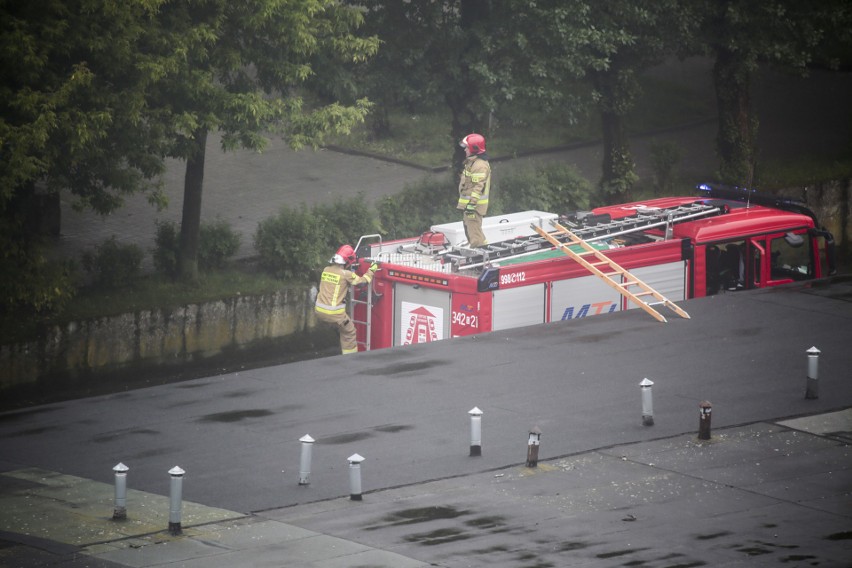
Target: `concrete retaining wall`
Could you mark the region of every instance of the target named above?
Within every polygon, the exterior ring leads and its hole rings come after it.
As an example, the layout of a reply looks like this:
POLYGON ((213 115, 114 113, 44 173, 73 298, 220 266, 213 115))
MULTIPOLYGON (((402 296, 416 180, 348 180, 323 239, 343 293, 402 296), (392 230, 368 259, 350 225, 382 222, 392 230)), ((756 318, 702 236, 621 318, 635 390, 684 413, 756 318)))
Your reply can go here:
POLYGON ((247 349, 270 340, 306 334, 316 326, 313 310, 316 288, 288 289, 267 296, 239 297, 170 309, 148 310, 70 323, 45 329, 35 341, 0 346, 0 389, 36 383, 47 377, 75 377, 100 373, 107 374, 129 367, 179 365, 222 354, 226 351, 247 349))

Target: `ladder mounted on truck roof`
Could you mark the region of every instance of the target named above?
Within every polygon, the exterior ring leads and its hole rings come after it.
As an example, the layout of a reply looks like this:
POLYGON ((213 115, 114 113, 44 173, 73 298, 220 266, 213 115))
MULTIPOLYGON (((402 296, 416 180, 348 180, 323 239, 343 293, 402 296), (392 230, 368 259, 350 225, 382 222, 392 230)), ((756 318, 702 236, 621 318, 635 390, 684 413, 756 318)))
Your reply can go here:
POLYGON ((665 323, 667 319, 653 307, 661 304, 683 318, 690 319, 688 313, 615 262, 574 233, 556 222, 552 222, 561 239, 537 226, 533 225, 533 229, 540 234, 543 238, 576 261, 617 291, 623 296, 634 303, 659 321, 665 323), (570 249, 573 244, 582 248, 584 252, 576 252, 570 249), (649 302, 644 299, 650 296, 655 302, 649 302), (594 257, 591 261, 586 257, 594 257), (640 290, 634 292, 635 287, 640 290))
MULTIPOLYGON (((718 215, 724 211, 717 205, 712 205, 697 201, 692 203, 666 208, 648 208, 636 207, 636 214, 618 219, 601 222, 599 218, 594 218, 595 224, 587 224, 586 219, 580 219, 576 221, 566 221, 575 237, 585 242, 590 242, 624 235, 659 227, 665 227, 668 238, 672 225, 690 220, 718 215)), ((445 261, 454 263, 462 270, 480 267, 488 262, 504 258, 512 258, 532 254, 548 248, 553 244, 547 237, 526 236, 493 243, 476 249, 457 247, 453 250, 440 254, 445 261)), ((559 244, 567 242, 572 238, 558 230, 555 234, 550 234, 559 244)), ((533 224, 533 229, 541 235, 549 234, 537 226, 533 224)))

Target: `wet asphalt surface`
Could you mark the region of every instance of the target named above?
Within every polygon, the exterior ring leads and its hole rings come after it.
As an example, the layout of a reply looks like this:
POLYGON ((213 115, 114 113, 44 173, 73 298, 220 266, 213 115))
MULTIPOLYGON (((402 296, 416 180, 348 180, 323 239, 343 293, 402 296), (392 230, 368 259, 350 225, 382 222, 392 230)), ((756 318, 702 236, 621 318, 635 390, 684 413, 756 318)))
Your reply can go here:
MULTIPOLYGON (((116 462, 128 465, 133 489, 157 495, 169 494, 167 471, 177 465, 186 471, 182 498, 209 508, 233 512, 228 525, 218 516, 217 533, 155 547, 132 545, 119 550, 86 549, 104 559, 135 565, 226 566, 359 566, 324 559, 330 545, 308 547, 303 562, 282 561, 280 554, 301 549, 288 541, 295 529, 334 538, 336 543, 437 566, 498 566, 625 565, 657 566, 748 565, 754 555, 806 559, 792 565, 842 566, 852 524, 851 425, 826 436, 810 436, 784 427, 782 421, 852 408, 848 369, 852 367, 852 283, 842 282, 737 293, 683 302, 692 319, 658 323, 640 310, 423 345, 276 366, 0 414, 0 472, 56 472, 110 486, 116 462), (807 348, 819 347, 819 399, 805 399, 807 348), (309 485, 300 485, 300 438, 307 433, 315 439, 309 485), (482 456, 470 457, 469 409, 482 409, 482 456), (696 439, 701 401, 711 401, 714 439, 705 445, 696 439), (639 382, 652 379, 655 425, 643 426, 639 382), (350 455, 363 455, 362 502, 351 501, 350 455), (534 426, 543 431, 538 468, 525 468, 528 434, 534 426), (217 540, 226 527, 255 535, 223 553, 217 540), (257 534, 271 529, 281 540, 258 545, 257 534), (157 560, 135 551, 158 551, 157 560)), ((21 487, 3 487, 3 495, 20 494, 21 487)), ((413 565, 386 560, 374 566, 413 565)))

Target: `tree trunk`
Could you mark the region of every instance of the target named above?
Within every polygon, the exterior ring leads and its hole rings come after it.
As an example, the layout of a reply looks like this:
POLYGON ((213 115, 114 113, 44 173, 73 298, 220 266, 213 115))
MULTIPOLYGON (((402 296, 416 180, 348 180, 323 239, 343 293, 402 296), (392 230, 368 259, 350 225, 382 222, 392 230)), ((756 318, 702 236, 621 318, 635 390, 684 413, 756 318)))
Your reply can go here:
POLYGON ((196 282, 198 278, 198 256, 201 214, 201 206, 207 134, 206 128, 200 128, 194 132, 195 149, 187 159, 184 192, 178 265, 180 279, 189 282, 196 282))
POLYGON ((475 29, 479 22, 487 21, 491 8, 491 0, 461 0, 459 7, 459 24, 464 36, 464 44, 460 51, 459 71, 460 75, 457 87, 447 92, 444 98, 452 114, 451 135, 455 145, 453 157, 453 169, 457 174, 461 173, 465 155, 464 151, 457 145, 464 136, 473 132, 477 132, 485 136, 487 145, 489 133, 485 129, 485 119, 489 114, 488 110, 479 108, 480 86, 475 76, 470 70, 470 59, 477 61, 480 56, 482 47, 477 36, 475 29))
POLYGON ((628 202, 632 200, 632 187, 636 180, 635 165, 630 149, 624 122, 624 113, 631 105, 632 95, 629 91, 629 84, 620 80, 617 71, 598 74, 594 79, 595 87, 601 98, 599 105, 602 124, 603 148, 602 173, 599 198, 604 205, 628 202))
POLYGON ((754 173, 755 143, 758 122, 751 116, 750 101, 750 85, 751 73, 746 64, 730 51, 725 49, 717 50, 713 73, 719 117, 717 140, 717 150, 719 157, 721 182, 746 187, 752 186, 754 173))

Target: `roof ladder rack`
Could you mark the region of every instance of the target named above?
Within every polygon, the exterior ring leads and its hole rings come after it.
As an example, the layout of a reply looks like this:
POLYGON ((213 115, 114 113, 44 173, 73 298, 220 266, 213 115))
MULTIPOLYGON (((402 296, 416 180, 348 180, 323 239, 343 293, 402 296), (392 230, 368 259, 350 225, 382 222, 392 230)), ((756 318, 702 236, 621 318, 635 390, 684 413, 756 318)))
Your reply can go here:
MULTIPOLYGON (((716 205, 711 205, 696 201, 696 202, 669 208, 637 208, 636 214, 607 222, 591 225, 569 223, 575 237, 588 242, 614 237, 654 228, 665 228, 668 237, 672 225, 690 220, 718 215, 722 213, 722 209, 716 205)), ((458 263, 460 269, 473 268, 491 260, 521 256, 550 247, 547 243, 552 241, 531 236, 525 236, 485 245, 477 249, 462 249, 464 253, 455 252, 444 255, 447 259, 458 263)), ((566 241, 567 235, 558 232, 555 237, 559 243, 566 241)), ((533 223, 532 228, 540 235, 547 234, 542 228, 533 223)))
POLYGON ((533 225, 533 229, 549 242, 597 276, 623 296, 634 303, 659 321, 665 323, 667 319, 652 306, 662 305, 668 308, 683 318, 690 319, 688 313, 612 260, 579 237, 558 223, 551 221, 557 232, 568 239, 564 242, 540 227, 533 225), (570 249, 570 245, 577 245, 582 248, 584 252, 575 252, 570 249), (651 303, 644 300, 649 296, 653 297, 656 301, 651 303), (589 256, 593 256, 596 260, 592 263, 585 259, 589 256), (631 288, 639 288, 639 292, 633 292, 631 288), (605 266, 605 270, 600 269, 605 266))

